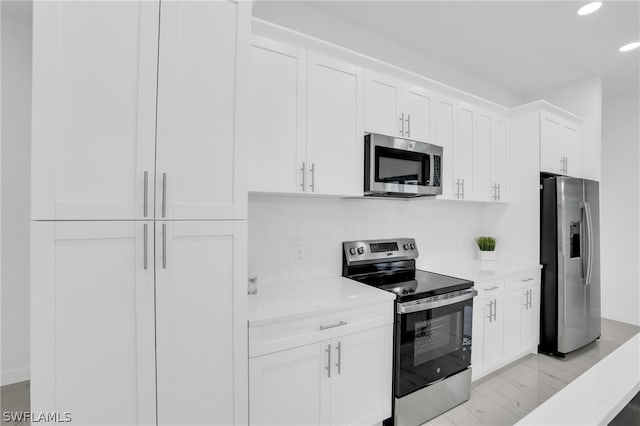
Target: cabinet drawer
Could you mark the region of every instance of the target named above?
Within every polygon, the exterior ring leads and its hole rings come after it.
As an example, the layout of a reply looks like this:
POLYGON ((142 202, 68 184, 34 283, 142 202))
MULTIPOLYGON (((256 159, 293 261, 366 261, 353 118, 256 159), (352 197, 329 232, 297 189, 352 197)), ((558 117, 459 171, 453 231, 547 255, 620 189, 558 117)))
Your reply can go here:
POLYGON ((496 281, 489 281, 477 283, 474 287, 478 292, 478 298, 491 297, 497 294, 504 292, 507 286, 506 280, 498 280, 496 281))
POLYGON ((249 356, 254 357, 320 341, 388 324, 392 324, 394 319, 394 307, 393 300, 381 303, 360 307, 348 310, 336 311, 315 316, 296 319, 288 319, 281 322, 249 328, 249 356))

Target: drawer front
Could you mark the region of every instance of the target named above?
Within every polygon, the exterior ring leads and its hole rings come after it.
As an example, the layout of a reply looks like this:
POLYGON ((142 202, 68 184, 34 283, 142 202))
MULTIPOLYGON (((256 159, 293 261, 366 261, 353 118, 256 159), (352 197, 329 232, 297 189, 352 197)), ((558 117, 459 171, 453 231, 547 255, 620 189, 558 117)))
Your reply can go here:
POLYGON ((477 298, 487 298, 493 297, 504 292, 507 286, 507 281, 503 279, 503 280, 488 281, 476 283, 474 287, 478 292, 477 298))
POLYGON ((392 300, 386 302, 344 310, 326 313, 315 316, 289 320, 257 327, 249 327, 249 357, 254 357, 321 341, 388 324, 393 324, 394 318, 394 304, 392 300))

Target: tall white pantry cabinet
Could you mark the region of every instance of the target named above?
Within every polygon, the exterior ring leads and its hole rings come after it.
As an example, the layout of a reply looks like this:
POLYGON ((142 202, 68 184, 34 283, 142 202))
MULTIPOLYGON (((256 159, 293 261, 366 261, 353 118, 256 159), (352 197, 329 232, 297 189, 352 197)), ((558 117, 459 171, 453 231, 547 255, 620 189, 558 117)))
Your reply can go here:
POLYGON ((246 424, 248 420, 246 290, 247 211, 244 96, 250 29, 250 3, 223 1, 183 2, 164 0, 121 2, 38 2, 34 3, 32 152, 31 411, 69 413, 73 424, 169 425, 246 424))

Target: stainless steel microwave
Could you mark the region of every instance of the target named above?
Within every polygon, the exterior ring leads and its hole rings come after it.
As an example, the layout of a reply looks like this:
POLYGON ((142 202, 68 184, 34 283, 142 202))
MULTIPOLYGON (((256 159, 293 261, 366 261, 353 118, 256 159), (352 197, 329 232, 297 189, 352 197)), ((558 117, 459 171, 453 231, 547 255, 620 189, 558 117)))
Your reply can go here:
POLYGON ((365 134, 364 194, 368 196, 391 197, 407 198, 442 194, 441 175, 442 158, 443 148, 436 145, 377 134, 365 134))

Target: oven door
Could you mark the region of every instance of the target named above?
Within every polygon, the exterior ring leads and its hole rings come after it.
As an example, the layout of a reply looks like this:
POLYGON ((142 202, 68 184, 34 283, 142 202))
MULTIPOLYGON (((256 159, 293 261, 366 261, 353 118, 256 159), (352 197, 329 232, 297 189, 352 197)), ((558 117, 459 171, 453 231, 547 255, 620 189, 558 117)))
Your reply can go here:
POLYGON ((374 194, 390 193, 412 195, 434 195, 441 194, 440 179, 440 165, 442 148, 434 145, 380 135, 372 134, 365 137, 366 153, 366 160, 365 193, 374 194))
POLYGON ((398 304, 398 312, 396 320, 395 370, 395 396, 399 398, 433 383, 466 369, 470 365, 471 357, 472 322, 473 298, 477 292, 472 289, 462 292, 462 295, 438 302, 398 304))

